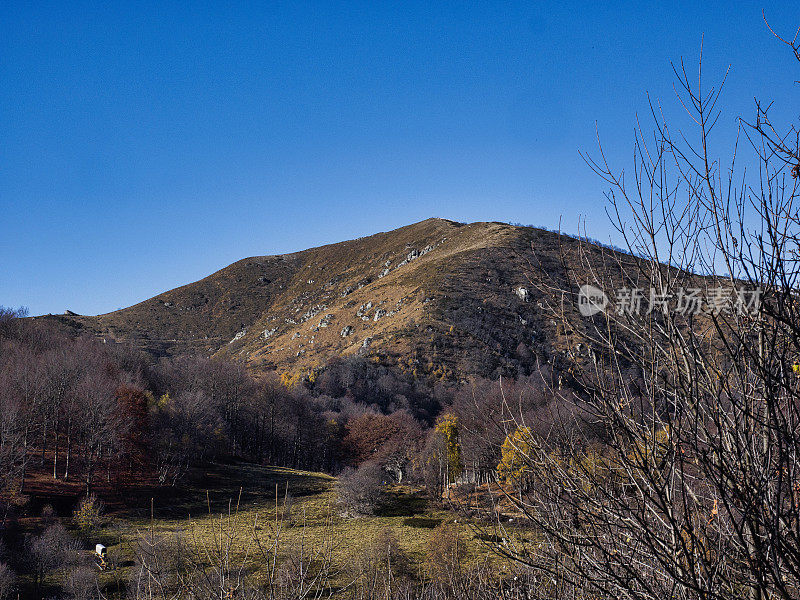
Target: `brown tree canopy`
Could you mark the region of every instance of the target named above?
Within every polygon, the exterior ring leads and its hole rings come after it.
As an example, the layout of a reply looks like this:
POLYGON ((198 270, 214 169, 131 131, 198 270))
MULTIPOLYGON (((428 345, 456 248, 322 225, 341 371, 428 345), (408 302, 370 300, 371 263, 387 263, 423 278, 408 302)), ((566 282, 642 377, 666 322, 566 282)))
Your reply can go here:
POLYGON ((374 461, 384 466, 390 459, 408 455, 415 450, 422 436, 422 430, 419 424, 405 411, 399 411, 389 415, 366 413, 353 419, 346 425, 346 431, 343 442, 343 452, 348 462, 354 466, 358 466, 367 461, 374 461))

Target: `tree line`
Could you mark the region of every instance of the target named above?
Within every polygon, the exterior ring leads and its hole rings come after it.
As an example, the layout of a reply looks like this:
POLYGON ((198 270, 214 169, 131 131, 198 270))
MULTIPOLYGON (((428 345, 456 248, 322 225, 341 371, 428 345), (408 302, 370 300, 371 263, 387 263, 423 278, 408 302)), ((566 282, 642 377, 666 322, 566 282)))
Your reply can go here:
MULTIPOLYGON (((456 416, 463 425, 458 462, 477 478, 487 479, 499 461, 497 439, 480 430, 483 415, 497 412, 499 383, 477 380, 466 386, 446 387, 412 379, 359 358, 334 360, 319 371, 313 381, 298 382, 289 387, 273 372, 254 377, 241 363, 216 358, 185 356, 156 360, 120 344, 108 344, 89 336, 72 336, 45 321, 22 319, 24 312, 0 308, 0 488, 5 495, 24 493, 32 472, 55 481, 79 481, 89 495, 96 487, 150 481, 167 486, 177 485, 195 465, 233 457, 269 464, 332 473, 374 462, 394 481, 429 480, 433 489, 440 489, 462 469, 444 469, 437 453, 442 442, 441 412, 456 416), (475 393, 482 399, 475 414, 475 393)), ((524 410, 548 404, 541 391, 523 395, 524 410)))

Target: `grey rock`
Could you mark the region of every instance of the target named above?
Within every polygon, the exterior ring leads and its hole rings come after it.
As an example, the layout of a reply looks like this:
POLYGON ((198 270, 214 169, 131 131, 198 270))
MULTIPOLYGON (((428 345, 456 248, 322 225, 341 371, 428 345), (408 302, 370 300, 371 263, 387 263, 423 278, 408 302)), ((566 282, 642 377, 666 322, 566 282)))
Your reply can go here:
POLYGON ((370 346, 372 341, 372 337, 366 337, 363 341, 361 346, 359 349, 358 354, 361 355, 365 354, 368 350, 370 346))
POLYGON ((315 316, 327 308, 325 304, 316 305, 310 309, 300 317, 300 322, 304 322, 311 318, 315 316))
POLYGON ((240 331, 231 339, 232 340, 228 343, 231 344, 239 340, 246 335, 248 329, 244 329, 240 331))

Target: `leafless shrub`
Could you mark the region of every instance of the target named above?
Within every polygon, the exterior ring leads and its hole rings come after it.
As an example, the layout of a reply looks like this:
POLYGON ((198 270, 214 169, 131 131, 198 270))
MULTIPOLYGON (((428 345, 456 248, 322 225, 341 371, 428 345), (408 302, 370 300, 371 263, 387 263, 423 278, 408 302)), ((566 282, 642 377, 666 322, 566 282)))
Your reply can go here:
POLYGON ((463 574, 463 563, 466 557, 466 545, 457 528, 450 524, 444 523, 435 528, 433 535, 430 539, 427 546, 425 565, 428 574, 433 581, 454 586, 463 574))
POLYGON ((27 547, 36 586, 41 587, 45 576, 52 571, 72 568, 76 563, 80 546, 76 540, 72 538, 61 523, 56 522, 45 529, 41 534, 28 538, 27 547))
POLYGON ((187 569, 185 563, 187 552, 180 530, 169 534, 157 533, 152 527, 147 530, 139 533, 135 542, 134 553, 134 567, 131 571, 127 587, 129 598, 144 599, 171 597, 172 593, 182 589, 183 585, 181 573, 187 569))
POLYGON ((6 563, 0 562, 0 600, 6 600, 12 597, 14 593, 16 584, 16 577, 14 573, 6 563))
POLYGON ((359 515, 372 514, 381 501, 384 495, 384 489, 385 473, 379 465, 373 462, 366 462, 354 470, 347 470, 340 476, 337 488, 340 502, 346 512, 359 515))
POLYGON ((72 600, 92 600, 98 597, 98 592, 97 569, 89 565, 80 565, 68 570, 64 581, 63 588, 67 595, 72 600))
POLYGON ((409 556, 403 550, 391 529, 386 528, 378 532, 375 536, 365 547, 353 555, 351 565, 351 577, 355 583, 358 596, 368 598, 391 597, 393 593, 407 588, 416 581, 418 571, 414 567, 409 556))

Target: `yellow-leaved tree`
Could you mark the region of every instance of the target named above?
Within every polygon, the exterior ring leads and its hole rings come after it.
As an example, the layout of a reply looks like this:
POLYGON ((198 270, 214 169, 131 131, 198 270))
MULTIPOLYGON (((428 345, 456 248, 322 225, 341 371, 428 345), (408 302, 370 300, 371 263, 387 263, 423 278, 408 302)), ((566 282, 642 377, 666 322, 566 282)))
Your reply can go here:
POLYGON ((501 459, 497 467, 498 477, 508 485, 512 485, 521 491, 525 490, 530 482, 532 473, 531 466, 532 447, 533 443, 531 430, 525 426, 521 426, 507 436, 501 447, 501 459))
POLYGON ((453 481, 462 473, 463 469, 461 454, 461 448, 459 438, 459 429, 458 418, 452 414, 444 414, 438 420, 436 426, 436 431, 444 437, 445 446, 446 470, 447 484, 453 481))

